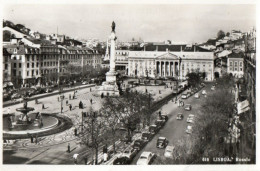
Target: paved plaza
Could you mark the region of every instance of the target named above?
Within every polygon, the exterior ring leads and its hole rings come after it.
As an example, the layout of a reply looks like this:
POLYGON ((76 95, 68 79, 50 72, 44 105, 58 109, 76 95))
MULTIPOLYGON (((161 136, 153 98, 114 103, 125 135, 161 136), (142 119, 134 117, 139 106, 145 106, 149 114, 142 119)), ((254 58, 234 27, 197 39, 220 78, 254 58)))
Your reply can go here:
MULTIPOLYGON (((84 111, 86 112, 89 111, 90 106, 95 110, 99 110, 102 105, 102 101, 101 97, 95 95, 95 87, 94 87, 77 90, 75 99, 70 100, 69 96, 73 96, 74 91, 64 93, 65 98, 62 102, 63 108, 63 113, 61 114, 61 102, 62 101, 58 100, 59 95, 55 95, 39 99, 37 104, 33 101, 28 102, 28 106, 36 108, 33 112, 51 113, 50 114, 64 115, 72 119, 74 126, 71 128, 63 132, 56 134, 43 137, 39 137, 38 143, 31 143, 30 139, 11 140, 9 144, 4 144, 4 152, 5 158, 4 163, 23 163, 32 164, 36 163, 61 164, 69 164, 73 163, 72 156, 75 153, 81 154, 81 164, 84 164, 83 157, 85 155, 90 155, 92 152, 84 146, 80 146, 80 139, 74 135, 74 129, 79 127, 79 122, 81 119, 81 112, 84 111), (68 143, 70 143, 71 148, 72 152, 70 153, 66 152, 68 143), (82 101, 84 105, 84 109, 79 109, 79 102, 82 101), (69 109, 69 104, 73 105, 72 106, 72 110, 69 109), (14 160, 10 161, 8 156, 14 160), (45 109, 42 109, 42 105, 44 105, 45 109), (66 101, 68 101, 68 105, 66 105, 66 101), (91 98, 92 100, 92 105, 91 102, 91 98)), ((146 89, 152 96, 156 101, 162 98, 171 93, 171 89, 164 86, 141 86, 133 88, 133 89, 138 91, 145 92, 146 89), (159 89, 162 94, 159 94, 159 89)), ((17 115, 16 109, 24 105, 21 103, 9 107, 3 108, 4 112, 10 111, 10 113, 16 113, 17 115)), ((116 144, 122 147, 123 143, 118 141, 116 144)), ((99 155, 100 161, 103 156, 99 155)))

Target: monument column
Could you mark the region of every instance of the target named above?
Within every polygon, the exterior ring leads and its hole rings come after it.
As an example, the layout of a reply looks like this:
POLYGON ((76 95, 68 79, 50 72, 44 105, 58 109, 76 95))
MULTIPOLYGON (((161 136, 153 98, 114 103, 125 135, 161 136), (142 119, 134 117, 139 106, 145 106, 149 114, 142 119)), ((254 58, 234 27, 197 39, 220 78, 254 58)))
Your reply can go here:
POLYGON ((115 24, 113 21, 112 26, 112 31, 110 37, 109 37, 111 41, 110 56, 110 68, 109 72, 106 73, 106 81, 109 82, 116 82, 116 76, 117 74, 115 70, 115 42, 117 38, 115 34, 115 24))

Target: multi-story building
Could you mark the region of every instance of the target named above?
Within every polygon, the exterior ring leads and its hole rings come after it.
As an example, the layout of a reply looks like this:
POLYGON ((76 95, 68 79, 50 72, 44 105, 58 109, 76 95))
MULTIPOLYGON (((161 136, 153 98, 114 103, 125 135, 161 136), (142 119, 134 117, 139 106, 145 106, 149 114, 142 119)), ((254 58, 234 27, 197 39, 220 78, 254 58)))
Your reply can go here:
POLYGON ((128 60, 129 50, 116 50, 115 54, 116 70, 124 71, 125 73, 126 74, 127 74, 128 66, 128 60))
POLYGON ((14 83, 12 84, 19 85, 33 82, 36 80, 40 77, 40 69, 39 65, 40 59, 39 55, 40 53, 40 49, 27 46, 28 45, 7 45, 2 49, 12 55, 6 56, 5 57, 8 62, 8 64, 5 64, 5 68, 8 67, 7 74, 8 75, 4 75, 4 80, 10 76, 11 78, 10 80, 14 83))
POLYGON ((246 125, 246 133, 252 148, 253 149, 255 149, 255 145, 256 139, 255 134, 256 136, 256 124, 255 126, 256 120, 256 31, 257 30, 253 29, 245 36, 245 48, 244 69, 244 75, 246 87, 247 100, 249 101, 250 108, 246 116, 251 122, 250 125, 246 125))
POLYGON ((83 66, 87 67, 91 66, 95 68, 101 67, 102 59, 102 55, 95 53, 92 49, 85 47, 77 47, 52 45, 49 41, 29 38, 23 38, 25 43, 31 45, 21 45, 17 44, 11 45, 7 45, 3 47, 4 51, 4 68, 9 69, 6 71, 4 71, 3 76, 4 80, 10 80, 14 83, 16 87, 20 87, 22 85, 32 85, 46 83, 49 81, 58 81, 58 75, 61 77, 65 77, 75 73, 80 74, 82 71, 83 66), (67 67, 72 66, 74 67, 67 67))
POLYGON ((231 74, 235 77, 238 78, 242 78, 244 74, 244 55, 241 51, 241 53, 236 53, 232 52, 232 53, 228 55, 227 62, 227 73, 231 74))
POLYGON ((129 69, 128 76, 147 77, 145 76, 152 77, 174 77, 182 79, 185 79, 187 74, 193 72, 200 72, 205 73, 205 81, 212 81, 214 78, 214 53, 196 46, 180 45, 161 45, 163 46, 149 47, 145 49, 150 49, 150 51, 130 51, 128 58, 128 71, 129 69), (175 50, 171 52, 169 49, 175 50))

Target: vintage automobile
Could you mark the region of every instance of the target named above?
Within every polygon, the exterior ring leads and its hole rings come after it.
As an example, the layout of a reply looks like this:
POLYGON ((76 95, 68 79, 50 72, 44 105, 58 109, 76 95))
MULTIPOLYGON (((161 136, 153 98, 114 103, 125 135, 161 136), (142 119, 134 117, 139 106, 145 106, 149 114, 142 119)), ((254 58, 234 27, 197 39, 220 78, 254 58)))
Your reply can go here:
POLYGON ((182 120, 184 117, 182 113, 178 113, 177 117, 175 118, 178 120, 182 120))
POLYGON ((151 152, 143 152, 140 156, 137 162, 137 165, 149 165, 151 163, 155 156, 155 154, 151 152))
POLYGON ((168 139, 167 141, 166 137, 159 137, 157 140, 157 145, 156 143, 157 148, 166 148, 166 147, 168 144, 168 139))

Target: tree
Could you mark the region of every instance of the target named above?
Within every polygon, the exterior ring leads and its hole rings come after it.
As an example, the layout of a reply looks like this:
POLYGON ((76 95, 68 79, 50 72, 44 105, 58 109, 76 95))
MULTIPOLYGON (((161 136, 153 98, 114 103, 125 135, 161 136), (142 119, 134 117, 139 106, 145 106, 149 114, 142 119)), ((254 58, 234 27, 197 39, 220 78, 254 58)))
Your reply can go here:
POLYGON ((219 39, 221 39, 225 37, 225 32, 221 30, 219 32, 218 30, 217 37, 219 39))
POLYGON ((227 31, 226 36, 229 37, 230 35, 229 31, 228 33, 227 31))
POLYGON ((80 138, 82 143, 86 145, 84 146, 90 147, 92 150, 92 156, 96 155, 95 156, 95 164, 98 164, 98 150, 101 144, 102 144, 107 141, 107 137, 108 138, 106 135, 107 131, 107 123, 105 119, 102 116, 98 115, 98 112, 93 110, 91 106, 89 113, 90 115, 87 117, 85 117, 84 124, 84 128, 82 132, 82 136, 80 138))
POLYGON ((201 83, 201 80, 200 73, 190 72, 192 73, 189 73, 185 76, 188 77, 188 82, 190 86, 195 87, 201 83))
POLYGON ((151 104, 151 99, 148 94, 141 93, 139 92, 128 91, 119 97, 111 98, 106 98, 103 104, 103 113, 110 113, 110 117, 115 120, 119 121, 121 122, 117 124, 118 127, 122 126, 120 125, 121 123, 123 127, 127 129, 127 132, 129 140, 130 140, 132 136, 132 132, 137 128, 137 124, 139 124, 150 117, 147 113, 152 114, 147 111, 147 107, 149 102, 149 100, 151 104), (145 118, 144 116, 149 116, 145 118))
POLYGON ((25 26, 21 24, 16 24, 16 26, 15 27, 20 30, 25 28, 25 26))
POLYGON ((6 42, 10 42, 11 38, 11 32, 6 30, 4 31, 3 32, 3 41, 6 42))

